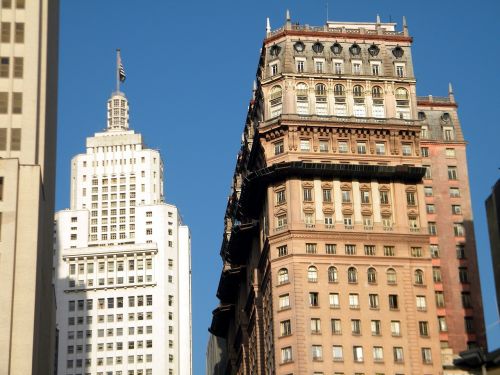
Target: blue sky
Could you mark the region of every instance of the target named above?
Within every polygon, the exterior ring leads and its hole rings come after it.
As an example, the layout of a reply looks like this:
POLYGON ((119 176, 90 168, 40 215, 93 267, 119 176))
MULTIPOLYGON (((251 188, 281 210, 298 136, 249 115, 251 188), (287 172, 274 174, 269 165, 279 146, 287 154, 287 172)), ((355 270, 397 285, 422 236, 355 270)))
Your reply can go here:
MULTIPOLYGON (((179 207, 192 232, 193 306, 193 350, 194 374, 204 374, 206 344, 212 309, 218 304, 215 295, 222 263, 219 255, 223 226, 223 218, 242 130, 265 29, 265 19, 269 15, 273 29, 283 25, 286 8, 290 9, 293 22, 322 25, 326 18, 326 1, 255 0, 251 2, 228 0, 201 1, 61 0, 57 185, 57 210, 69 207, 70 160, 73 155, 84 151, 85 138, 105 127, 105 103, 115 86, 115 48, 121 48, 127 79, 123 87, 130 102, 132 128, 143 135, 148 146, 160 149, 165 163, 167 200, 179 207)), ((419 95, 446 96, 449 80, 453 84, 464 134, 468 142, 468 161, 488 337, 491 350, 500 347, 500 335, 486 225, 484 201, 498 177, 500 164, 498 116, 492 109, 499 106, 497 88, 499 84, 498 65, 500 50, 498 46, 500 3, 496 0, 476 2, 461 0, 422 1, 368 0, 341 2, 329 0, 329 19, 339 21, 374 21, 378 13, 384 23, 391 20, 400 23, 403 15, 407 17, 410 33, 414 38, 413 56, 419 95)))

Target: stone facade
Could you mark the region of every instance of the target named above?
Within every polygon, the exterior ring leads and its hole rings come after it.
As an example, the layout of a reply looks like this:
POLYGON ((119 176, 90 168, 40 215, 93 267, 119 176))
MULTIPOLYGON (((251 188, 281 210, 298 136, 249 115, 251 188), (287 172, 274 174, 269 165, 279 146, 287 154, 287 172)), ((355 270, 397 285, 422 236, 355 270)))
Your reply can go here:
POLYGON ((57 0, 26 1, 1 1, 0 8, 0 286, 0 374, 53 374, 55 319, 54 289, 52 283, 52 259, 56 140, 59 4, 57 0))
POLYGON ((259 62, 253 96, 249 108, 225 218, 225 231, 221 251, 224 264, 216 296, 222 301, 214 311, 210 332, 227 340, 227 374, 437 374, 456 370, 443 361, 442 355, 451 351, 453 357, 468 346, 485 345, 484 329, 465 160, 465 149, 452 92, 448 98, 417 98, 411 54, 411 41, 405 21, 401 32, 391 23, 351 23, 329 22, 323 28, 292 24, 288 16, 285 26, 274 31, 268 27, 259 62), (463 247, 466 255, 456 258, 463 247))

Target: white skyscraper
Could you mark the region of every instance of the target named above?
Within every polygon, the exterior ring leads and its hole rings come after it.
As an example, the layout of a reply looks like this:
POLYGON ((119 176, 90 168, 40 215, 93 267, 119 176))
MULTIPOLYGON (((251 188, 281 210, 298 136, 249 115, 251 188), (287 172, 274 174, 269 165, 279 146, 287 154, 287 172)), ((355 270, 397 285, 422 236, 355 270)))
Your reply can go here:
POLYGON ((56 213, 56 284, 58 347, 58 374, 71 375, 190 375, 192 371, 191 360, 191 292, 190 235, 188 227, 183 224, 178 210, 175 206, 164 203, 163 188, 163 165, 159 151, 146 148, 140 135, 129 129, 129 112, 128 101, 122 92, 116 91, 108 101, 107 130, 86 139, 86 153, 77 155, 71 161, 71 208, 56 213))

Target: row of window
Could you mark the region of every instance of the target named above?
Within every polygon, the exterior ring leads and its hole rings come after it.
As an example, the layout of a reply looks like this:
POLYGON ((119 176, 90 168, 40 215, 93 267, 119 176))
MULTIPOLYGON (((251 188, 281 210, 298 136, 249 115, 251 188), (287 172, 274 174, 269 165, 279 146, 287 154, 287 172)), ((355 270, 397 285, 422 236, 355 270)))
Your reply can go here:
MULTIPOLYGON (((363 141, 359 141, 355 143, 355 149, 352 151, 350 147, 351 143, 349 140, 338 140, 336 145, 337 147, 336 151, 341 154, 351 153, 351 151, 361 155, 366 155, 368 152, 368 143, 363 141)), ((311 139, 301 138, 299 145, 299 150, 302 152, 312 152, 311 139)), ((387 154, 386 142, 376 142, 374 150, 375 154, 381 156, 387 154)), ((413 148, 412 143, 401 143, 401 151, 403 156, 413 156, 413 148)), ((320 139, 319 144, 318 151, 322 153, 330 152, 330 141, 326 139, 320 139)), ((273 144, 274 148, 274 153, 276 156, 285 152, 284 141, 280 140, 273 144)))
POLYGON ((11 9, 13 5, 14 5, 16 9, 24 9, 25 7, 25 0, 2 0, 1 3, 1 8, 5 10, 6 9, 11 9))
MULTIPOLYGON (((138 296, 129 296, 125 301, 128 300, 128 305, 126 306, 124 305, 124 297, 118 297, 98 298, 96 301, 97 307, 98 309, 113 308, 119 308, 141 306, 152 306, 153 302, 153 295, 140 295, 138 296)), ((81 299, 82 300, 72 300, 68 301, 68 311, 77 311, 92 310, 94 305, 94 299, 89 299, 85 300, 81 299)))
MULTIPOLYGON (((343 333, 342 320, 337 318, 331 318, 330 323, 331 335, 340 335, 343 333)), ((310 334, 315 335, 322 334, 322 326, 320 318, 310 318, 310 334)), ((382 336, 382 324, 381 320, 370 320, 370 331, 372 336, 382 336)), ((352 335, 362 335, 362 323, 360 319, 350 319, 350 331, 352 335)), ((292 325, 290 320, 285 320, 280 322, 280 337, 292 335, 292 325)), ((401 325, 400 321, 394 320, 390 322, 389 328, 392 336, 397 337, 402 336, 401 325)), ((419 331, 419 335, 422 337, 429 337, 430 335, 429 325, 427 321, 418 321, 419 331)))
MULTIPOLYGON (((362 254, 366 256, 377 256, 378 254, 376 245, 364 245, 362 254)), ((354 244, 345 244, 343 254, 348 255, 356 255, 357 253, 358 246, 354 244)), ((305 252, 309 254, 318 254, 318 243, 305 243, 305 252)), ((325 244, 324 250, 324 254, 337 255, 337 244, 328 243, 330 244, 325 244)), ((424 257, 424 252, 421 247, 410 247, 409 255, 412 257, 424 257)), ((383 245, 383 256, 396 256, 396 250, 395 246, 383 245)), ((276 248, 279 257, 288 255, 288 245, 281 245, 276 248)), ((400 251, 398 251, 398 255, 401 256, 400 251)))
POLYGON ((9 22, 0 22, 0 42, 5 43, 11 43, 12 41, 15 43, 24 43, 25 33, 25 24, 20 22, 13 23, 9 22), (12 40, 12 34, 15 35, 12 40))
MULTIPOLYGON (((453 223, 453 232, 455 237, 464 237, 465 235, 465 228, 463 223, 459 222, 455 223, 453 223)), ((437 223, 435 222, 428 222, 428 231, 431 236, 437 236, 438 234, 437 223)))
POLYGON ((96 284, 94 278, 88 278, 84 280, 80 279, 79 280, 69 279, 68 282, 68 286, 71 288, 91 288, 97 286, 105 286, 109 287, 129 284, 140 283, 153 283, 153 275, 149 274, 144 275, 123 277, 117 277, 116 279, 112 277, 104 278, 98 278, 96 284))
MULTIPOLYGON (((4 128, 0 128, 0 151, 6 151, 8 146, 8 141, 10 141, 10 151, 21 151, 21 140, 22 128, 9 128, 11 129, 4 128), (7 136, 10 129, 10 137, 7 136)), ((0 94, 0 102, 1 100, 1 93, 0 94)), ((1 107, 1 102, 0 105, 1 107)))
MULTIPOLYGON (((68 317, 68 326, 80 325, 84 325, 82 324, 88 325, 93 324, 93 316, 85 316, 87 317, 79 316, 75 317, 68 317)), ((136 313, 128 313, 128 321, 133 321, 137 320, 140 321, 145 320, 149 320, 153 319, 153 312, 140 312, 136 313)), ((108 328, 106 336, 111 337, 109 336, 114 336, 114 328, 108 328)), ((104 329, 98 329, 98 337, 104 337, 104 329)), ((122 314, 117 314, 117 322, 121 322, 124 318, 122 314)))
MULTIPOLYGON (((144 355, 140 354, 138 355, 130 355, 126 357, 128 364, 141 363, 149 363, 153 362, 153 354, 146 354, 144 355)), ((115 364, 118 365, 123 364, 123 359, 120 355, 116 357, 111 357, 103 358, 101 357, 97 358, 96 363, 97 366, 106 366, 115 364)), ((89 367, 93 364, 90 359, 78 359, 74 360, 66 360, 67 368, 71 368, 75 367, 78 368, 82 368, 85 362, 85 367, 89 367)), ((172 357, 172 363, 173 361, 173 354, 172 357)), ((147 373, 145 374, 149 374, 153 372, 147 373)), ((115 374, 119 373, 117 371, 115 374)))
POLYGON ((13 78, 23 78, 24 62, 23 57, 13 57, 12 59, 9 57, 4 57, 0 56, 0 78, 8 78, 12 75, 13 78), (11 70, 11 64, 12 66, 12 73, 11 70))
POLYGON ((94 262, 94 261, 89 262, 71 263, 69 266, 69 275, 75 275, 78 270, 78 274, 85 274, 85 270, 87 274, 93 274, 96 266, 98 273, 119 271, 117 272, 128 270, 128 271, 141 270, 152 270, 152 258, 148 257, 141 258, 140 256, 136 258, 125 260, 111 260, 94 262))
MULTIPOLYGON (((454 215, 461 215, 462 213, 461 205, 456 204, 452 204, 454 205, 451 205, 451 214, 454 215)), ((436 208, 434 204, 426 204, 426 212, 429 214, 435 214, 436 212, 436 208)))
MULTIPOLYGON (((326 74, 324 73, 339 75, 345 74, 362 75, 383 76, 384 74, 383 66, 381 61, 370 61, 369 67, 365 68, 361 60, 351 60, 351 64, 345 64, 344 60, 340 59, 332 59, 330 68, 328 62, 328 61, 323 58, 313 58, 313 64, 307 64, 307 59, 304 57, 295 57, 295 71, 298 73, 307 73, 326 74)), ((394 70, 392 73, 401 78, 406 77, 406 68, 405 63, 394 63, 394 70)), ((269 64, 269 72, 272 77, 280 73, 279 65, 278 61, 269 64)))
MULTIPOLYGON (((446 148, 445 151, 445 156, 448 158, 454 158, 456 157, 456 153, 454 148, 446 148)), ((421 156, 424 157, 428 157, 430 156, 428 147, 421 147, 421 156)))
MULTIPOLYGON (((129 341, 125 343, 126 347, 130 350, 137 349, 149 348, 153 348, 153 340, 139 340, 137 341, 129 341)), ((111 342, 106 344, 102 343, 97 343, 97 351, 104 351, 105 349, 108 351, 120 351, 124 349, 124 343, 120 341, 115 343, 111 342)), ((81 345, 67 345, 67 354, 79 354, 83 353, 84 345, 80 344, 81 345)), ((84 348, 86 349, 90 349, 89 352, 93 349, 91 344, 90 344, 84 348)))
MULTIPOLYGON (((363 346, 352 346, 352 360, 359 363, 365 361, 363 346)), ((333 361, 344 361, 344 351, 342 345, 334 345, 332 348, 332 357, 333 361)), ((293 361, 292 348, 293 347, 289 346, 281 349, 281 363, 288 363, 293 361)), ((392 347, 393 359, 394 363, 404 363, 404 351, 402 347, 392 347)), ((382 362, 384 359, 384 351, 382 346, 375 346, 372 348, 373 362, 382 362)), ((313 360, 323 360, 323 350, 321 345, 314 345, 311 347, 312 357, 313 360)), ((432 364, 432 356, 430 348, 421 348, 421 355, 422 363, 427 364, 432 364)))
MULTIPOLYGON (((333 283, 339 282, 339 272, 336 266, 330 266, 327 273, 328 277, 328 282, 333 283)), ((358 283, 358 271, 356 267, 349 267, 347 270, 347 281, 350 283, 358 283)), ((316 266, 309 266, 307 270, 307 276, 308 282, 318 282, 318 270, 316 266)), ((377 270, 370 266, 367 270, 367 282, 370 284, 376 284, 378 281, 377 270)), ((420 269, 416 269, 414 272, 414 285, 424 285, 425 281, 424 272, 420 269)), ((387 279, 388 284, 396 284, 396 273, 394 269, 391 268, 386 271, 387 279)))
MULTIPOLYGON (((15 114, 22 114, 23 102, 23 92, 12 92, 11 99, 11 111, 10 113, 15 114)), ((5 114, 9 113, 9 97, 9 92, 0 92, 0 114, 5 114)))
MULTIPOLYGON (((76 331, 68 331, 67 336, 68 340, 81 340, 85 338, 92 338, 92 330, 87 330, 85 331, 81 330, 76 331)), ((137 327, 127 327, 128 333, 129 336, 134 335, 153 334, 153 326, 139 326, 137 327)), ((120 327, 116 329, 116 336, 122 336, 124 332, 124 328, 120 327)), ((85 349, 86 352, 92 352, 92 344, 86 344, 85 349)), ((115 320, 114 316, 112 315, 113 319, 108 316, 108 322, 114 322, 115 320)), ((118 315, 121 315, 120 321, 124 320, 122 314, 116 314, 118 320, 118 315)), ((109 343, 106 345, 113 345, 113 343, 109 343)))
MULTIPOLYGON (((447 171, 448 179, 451 180, 458 180, 458 170, 456 166, 449 166, 447 167, 447 171)), ((430 165, 423 165, 422 167, 426 168, 426 173, 425 171, 424 179, 432 179, 432 170, 430 165)))

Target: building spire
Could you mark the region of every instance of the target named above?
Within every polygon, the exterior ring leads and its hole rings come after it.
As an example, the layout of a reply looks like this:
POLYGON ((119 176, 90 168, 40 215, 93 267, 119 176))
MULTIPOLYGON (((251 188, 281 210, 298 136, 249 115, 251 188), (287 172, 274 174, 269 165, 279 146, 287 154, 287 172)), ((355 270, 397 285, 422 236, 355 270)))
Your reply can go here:
POLYGON ((405 16, 403 16, 403 33, 406 37, 407 36, 409 35, 408 30, 407 21, 405 16))
POLYGON ((286 22, 290 22, 291 21, 290 12, 288 8, 286 11, 286 22))
POLYGON ((271 31, 270 19, 268 16, 266 19, 266 34, 269 35, 271 31))
POLYGON ((376 23, 379 24, 381 23, 380 15, 378 13, 376 16, 376 23))
POLYGON ((449 82, 448 93, 449 98, 452 103, 456 102, 455 101, 455 100, 452 84, 453 83, 449 82))

